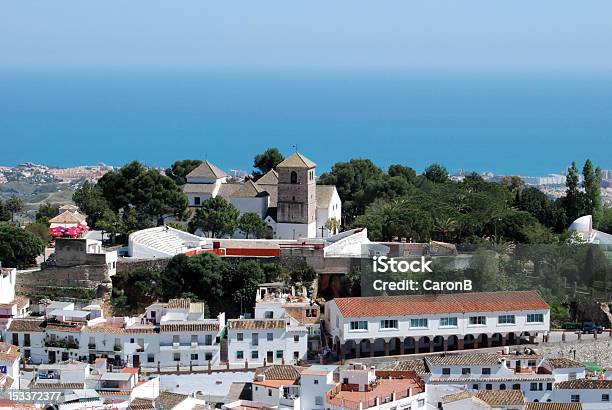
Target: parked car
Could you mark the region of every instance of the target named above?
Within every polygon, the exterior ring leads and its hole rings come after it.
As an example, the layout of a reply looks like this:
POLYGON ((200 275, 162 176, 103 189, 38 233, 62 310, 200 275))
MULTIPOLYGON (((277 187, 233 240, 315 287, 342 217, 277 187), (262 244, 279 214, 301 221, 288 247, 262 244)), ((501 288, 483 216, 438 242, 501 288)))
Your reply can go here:
POLYGON ((597 332, 598 333, 602 333, 603 329, 603 327, 593 322, 584 322, 583 324, 582 331, 585 333, 593 333, 597 332))

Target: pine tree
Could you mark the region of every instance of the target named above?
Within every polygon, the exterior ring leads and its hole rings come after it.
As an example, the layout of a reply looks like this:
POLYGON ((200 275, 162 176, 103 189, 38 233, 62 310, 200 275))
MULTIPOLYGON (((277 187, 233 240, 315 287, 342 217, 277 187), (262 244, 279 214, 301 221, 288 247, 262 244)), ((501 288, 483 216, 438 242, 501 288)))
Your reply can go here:
POLYGON ((566 214, 569 221, 573 221, 578 218, 578 217, 581 212, 581 199, 578 187, 579 178, 577 166, 573 161, 571 165, 568 169, 566 181, 566 185, 567 187, 565 201, 566 214))
POLYGON ((593 218, 593 223, 596 227, 601 220, 602 214, 601 187, 601 169, 598 167, 595 171, 591 160, 587 159, 583 168, 583 186, 585 190, 584 209, 585 214, 590 214, 593 218))

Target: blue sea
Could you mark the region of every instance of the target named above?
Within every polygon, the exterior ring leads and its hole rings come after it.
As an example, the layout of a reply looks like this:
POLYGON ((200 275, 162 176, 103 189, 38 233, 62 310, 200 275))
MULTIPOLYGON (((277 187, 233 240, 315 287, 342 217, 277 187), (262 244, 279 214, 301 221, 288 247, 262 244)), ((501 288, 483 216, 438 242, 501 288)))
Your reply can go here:
POLYGON ((535 176, 564 170, 573 159, 581 165, 587 157, 603 168, 612 168, 612 73, 597 72, 392 70, 222 68, 214 69, 5 69, 0 69, 0 165, 13 165, 27 161, 66 166, 103 162, 117 166, 136 159, 153 166, 167 166, 177 159, 208 159, 225 169, 251 170, 254 155, 273 145, 288 155, 296 144, 299 150, 319 164, 319 173, 328 170, 333 163, 360 157, 370 158, 382 167, 398 162, 420 170, 434 161, 445 165, 452 173, 460 169, 535 176))

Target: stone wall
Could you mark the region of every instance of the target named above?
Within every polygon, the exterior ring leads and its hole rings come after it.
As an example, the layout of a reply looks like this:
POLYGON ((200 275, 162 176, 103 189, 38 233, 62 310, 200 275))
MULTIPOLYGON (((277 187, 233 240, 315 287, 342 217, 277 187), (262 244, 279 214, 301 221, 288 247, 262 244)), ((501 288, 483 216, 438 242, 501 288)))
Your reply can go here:
POLYGON ((123 259, 119 259, 117 263, 117 274, 133 271, 137 269, 142 269, 157 270, 161 271, 165 269, 171 260, 173 258, 160 258, 144 260, 132 260, 125 258, 123 259))

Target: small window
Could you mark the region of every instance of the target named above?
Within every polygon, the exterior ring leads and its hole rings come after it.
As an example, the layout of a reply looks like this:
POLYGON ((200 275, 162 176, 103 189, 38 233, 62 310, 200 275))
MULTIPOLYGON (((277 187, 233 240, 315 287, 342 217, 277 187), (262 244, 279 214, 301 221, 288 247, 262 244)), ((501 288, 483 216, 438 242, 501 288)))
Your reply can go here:
POLYGON ((604 402, 608 402, 610 401, 610 397, 609 394, 602 394, 602 396, 601 401, 604 402))
POLYGON ((527 323, 543 323, 544 321, 544 315, 542 314, 528 314, 527 317, 527 323))
POLYGON ((195 198, 194 196, 194 205, 200 205, 201 203, 201 198, 196 196, 195 198))
POLYGON ((300 340, 300 336, 298 335, 294 335, 293 338, 294 342, 299 342, 300 340))
POLYGON ((484 316, 473 316, 469 317, 469 325, 486 325, 486 317, 484 316))
POLYGON ((470 375, 471 373, 471 372, 470 368, 462 368, 462 375, 470 375))
POLYGON ((537 391, 538 389, 538 383, 533 382, 531 383, 530 384, 530 391, 537 391))
POLYGON ((552 391, 553 384, 551 383, 547 383, 546 388, 547 391, 552 391))
POLYGON ((281 350, 277 350, 276 353, 276 358, 278 359, 282 359, 283 357, 283 351, 281 350))
POLYGON ((488 390, 492 390, 492 384, 486 384, 485 389, 488 390))
POLYGON ((258 344, 258 333, 253 333, 252 336, 252 345, 257 346, 258 344))
POLYGON ((147 362, 149 363, 153 363, 154 361, 154 354, 148 354, 147 357, 147 362))
POLYGON ((274 315, 274 312, 272 311, 265 311, 264 314, 264 318, 268 319, 272 319, 274 315))
POLYGON ((323 404, 323 397, 321 396, 316 396, 315 399, 315 405, 320 406, 324 405, 323 404))
POLYGON ((424 329, 428 327, 428 319, 424 318, 421 318, 417 319, 411 319, 410 323, 410 327, 413 328, 419 328, 424 329))
POLYGON ((318 379, 314 379, 314 384, 317 385, 319 384, 319 380, 318 379))
POLYGON ((243 359, 244 357, 244 352, 242 351, 237 351, 236 354, 236 358, 239 359, 243 359))
POLYGON ((178 362, 179 360, 180 362, 181 357, 180 353, 174 353, 173 356, 173 360, 178 362))
POLYGON ((383 329, 398 329, 398 321, 396 320, 386 319, 380 321, 380 328, 383 329))
POLYGON ((244 339, 244 334, 242 333, 237 333, 237 341, 243 341, 244 339))
POLYGON ((193 361, 197 361, 198 359, 198 354, 192 353, 191 356, 191 360, 193 361))
POLYGON ((473 390, 479 390, 479 384, 473 384, 472 387, 473 390))
POLYGON ((251 352, 251 358, 254 359, 258 359, 259 357, 258 351, 256 350, 255 350, 251 352))
POLYGON ((450 375, 450 368, 443 368, 442 370, 442 374, 445 375, 450 375))
POLYGON ((273 341, 273 333, 267 333, 267 341, 273 341))
POLYGON ((515 315, 501 315, 499 316, 498 317, 498 324, 515 324, 515 315))
POLYGON ((297 184, 297 173, 294 171, 292 171, 290 175, 290 183, 293 184, 297 184))
POLYGON ((350 329, 351 331, 366 330, 368 329, 368 322, 366 321, 351 321, 350 324, 350 329))
POLYGON ((578 394, 572 394, 570 398, 570 402, 580 402, 580 395, 578 394))
POLYGON ((440 318, 440 327, 457 327, 457 317, 442 317, 444 318, 440 318))
POLYGON ((490 375, 491 373, 491 368, 482 368, 482 375, 490 375))

